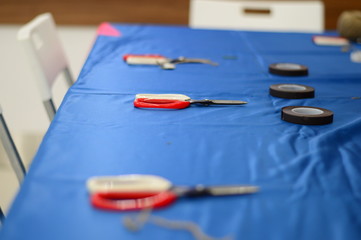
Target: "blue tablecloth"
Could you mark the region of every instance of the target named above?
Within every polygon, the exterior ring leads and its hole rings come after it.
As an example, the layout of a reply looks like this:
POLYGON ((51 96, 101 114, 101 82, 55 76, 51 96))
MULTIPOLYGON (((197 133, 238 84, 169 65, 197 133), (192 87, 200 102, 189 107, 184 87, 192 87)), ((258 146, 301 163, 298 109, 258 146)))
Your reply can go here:
POLYGON ((315 46, 311 34, 197 30, 184 27, 162 26, 122 25, 112 24, 121 36, 98 36, 78 80, 68 92, 42 143, 0 234, 0 238, 8 240, 33 239, 41 240, 100 239, 117 240, 194 239, 188 232, 168 230, 147 223, 139 233, 130 232, 122 226, 121 219, 126 213, 96 210, 90 205, 85 183, 89 177, 98 175, 141 174, 155 174, 167 178, 177 185, 214 184, 254 184, 260 186, 261 191, 255 195, 182 200, 152 214, 174 220, 195 221, 205 233, 215 237, 232 236, 238 240, 320 239, 337 240, 361 239, 361 65, 350 61, 349 55, 337 47, 315 46), (194 99, 238 99, 250 102, 245 106, 209 107, 194 106, 181 110, 136 109, 132 106, 136 93, 183 93, 194 99), (163 70, 156 66, 129 66, 122 60, 123 54, 157 53, 171 58, 180 56, 207 58, 219 63, 218 67, 202 64, 181 64, 174 70, 163 70), (292 124, 281 120, 281 108, 289 105, 316 106, 334 111, 334 122, 328 125, 312 126, 292 124), (269 85, 277 83, 297 83, 313 86, 316 90, 316 98, 288 100, 269 96, 269 85), (282 77, 268 74, 268 65, 276 62, 293 62, 309 66, 309 75, 305 77, 282 77))

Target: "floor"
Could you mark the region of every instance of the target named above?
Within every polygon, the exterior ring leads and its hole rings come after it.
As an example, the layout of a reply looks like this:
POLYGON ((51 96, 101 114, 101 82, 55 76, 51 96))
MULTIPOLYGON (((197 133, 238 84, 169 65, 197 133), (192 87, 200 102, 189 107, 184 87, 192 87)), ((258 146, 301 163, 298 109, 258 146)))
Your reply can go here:
MULTIPOLYGON (((32 78, 32 73, 22 48, 16 40, 16 35, 20 25, 0 25, 0 35, 1 39, 0 50, 0 101, 5 119, 21 156, 27 168, 29 168, 43 136, 49 126, 49 122, 37 89, 32 78)), ((76 79, 96 37, 96 26, 58 26, 58 31, 64 50, 69 62, 70 68, 76 79)), ((18 190, 19 184, 12 170, 2 146, 0 143, 0 206, 6 214, 18 190)), ((62 79, 58 79, 53 88, 53 97, 56 105, 59 106, 64 95, 67 89, 66 85, 62 79)))

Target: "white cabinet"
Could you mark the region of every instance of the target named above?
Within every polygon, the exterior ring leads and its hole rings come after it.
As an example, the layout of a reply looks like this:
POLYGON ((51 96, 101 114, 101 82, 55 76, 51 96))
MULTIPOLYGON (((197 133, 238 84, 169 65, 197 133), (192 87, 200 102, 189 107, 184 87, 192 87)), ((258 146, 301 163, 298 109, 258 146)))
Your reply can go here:
POLYGON ((324 29, 324 6, 322 1, 301 0, 295 1, 266 1, 250 0, 246 1, 240 0, 191 0, 190 5, 189 23, 190 27, 197 28, 224 29, 256 30, 265 31, 282 31, 305 32, 322 32, 324 29))

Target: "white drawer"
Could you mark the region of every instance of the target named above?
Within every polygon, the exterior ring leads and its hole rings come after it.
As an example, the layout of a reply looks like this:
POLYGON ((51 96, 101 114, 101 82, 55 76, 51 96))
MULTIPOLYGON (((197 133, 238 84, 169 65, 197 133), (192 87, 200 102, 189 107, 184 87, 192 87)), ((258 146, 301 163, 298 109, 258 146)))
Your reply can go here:
POLYGON ((197 28, 230 29, 256 30, 267 31, 283 31, 306 32, 322 32, 324 29, 324 7, 322 1, 256 1, 228 0, 191 0, 190 7, 190 14, 189 23, 190 27, 197 28))

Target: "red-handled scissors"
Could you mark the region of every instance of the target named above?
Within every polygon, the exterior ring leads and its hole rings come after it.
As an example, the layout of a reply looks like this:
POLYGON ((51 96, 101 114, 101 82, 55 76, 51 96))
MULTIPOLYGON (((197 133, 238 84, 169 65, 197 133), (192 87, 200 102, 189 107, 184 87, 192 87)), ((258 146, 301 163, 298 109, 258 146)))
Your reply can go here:
POLYGON ((207 186, 199 185, 192 187, 172 186, 170 182, 167 180, 158 176, 148 175, 122 175, 124 176, 109 177, 105 177, 105 181, 102 177, 93 178, 88 181, 88 188, 91 193, 91 202, 93 206, 101 209, 122 211, 137 210, 141 210, 147 208, 161 208, 169 205, 181 197, 187 197, 218 196, 251 194, 259 191, 257 186, 236 185, 232 186, 207 186))
POLYGON ((215 105, 240 105, 248 103, 244 101, 234 100, 211 100, 207 99, 201 100, 194 100, 184 95, 178 94, 137 94, 134 102, 134 106, 140 108, 156 108, 177 109, 181 109, 186 108, 190 106, 190 104, 200 104, 204 106, 215 105), (171 96, 185 96, 176 98, 171 96))

